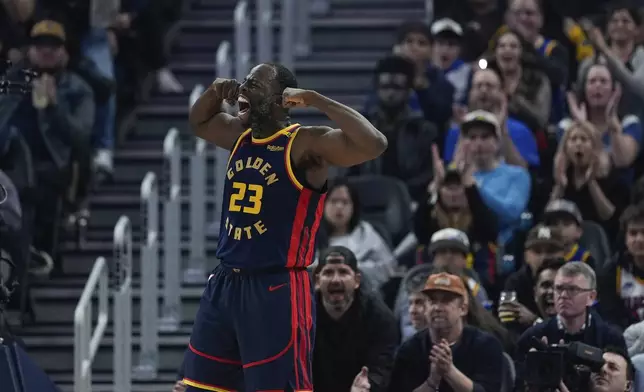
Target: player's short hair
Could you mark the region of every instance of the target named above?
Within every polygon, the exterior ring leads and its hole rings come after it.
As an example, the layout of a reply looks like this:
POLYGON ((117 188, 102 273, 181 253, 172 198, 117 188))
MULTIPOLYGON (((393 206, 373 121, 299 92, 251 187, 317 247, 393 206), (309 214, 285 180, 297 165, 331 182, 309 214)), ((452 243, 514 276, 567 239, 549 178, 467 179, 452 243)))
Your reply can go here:
POLYGON ((408 60, 402 57, 398 56, 388 56, 378 61, 374 73, 376 83, 379 75, 384 73, 399 74, 403 74, 406 76, 409 87, 411 87, 413 83, 415 72, 415 68, 413 64, 408 60))
POLYGON ((277 63, 265 63, 272 67, 275 72, 274 81, 278 82, 279 93, 283 92, 287 88, 297 88, 298 86, 297 80, 295 76, 288 68, 281 64, 277 63))

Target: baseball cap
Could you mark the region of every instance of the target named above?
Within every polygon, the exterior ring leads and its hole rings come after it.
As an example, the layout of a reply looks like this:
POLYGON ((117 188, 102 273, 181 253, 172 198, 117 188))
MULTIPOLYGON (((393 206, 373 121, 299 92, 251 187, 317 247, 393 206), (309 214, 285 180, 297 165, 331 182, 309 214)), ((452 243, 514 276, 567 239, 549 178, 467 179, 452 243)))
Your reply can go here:
POLYGON ((565 215, 571 217, 576 221, 578 225, 582 225, 583 219, 581 213, 579 209, 575 203, 569 200, 563 199, 557 199, 548 203, 545 209, 543 218, 547 223, 551 219, 557 216, 565 215))
POLYGON ((433 37, 441 34, 450 33, 457 36, 462 37, 463 35, 463 30, 459 23, 458 23, 452 19, 448 18, 443 18, 435 21, 431 26, 430 31, 433 37))
POLYGON ((525 248, 528 249, 539 245, 552 246, 558 249, 564 250, 564 245, 563 240, 561 234, 558 229, 551 228, 547 226, 542 224, 538 224, 530 230, 527 236, 525 243, 525 248))
POLYGON ((496 117, 493 113, 483 110, 474 110, 466 114, 461 125, 462 132, 466 132, 473 127, 477 125, 483 125, 488 127, 492 129, 495 135, 499 134, 500 125, 496 117))
POLYGON ((57 45, 63 45, 66 41, 66 34, 65 29, 62 23, 49 19, 45 19, 35 23, 32 28, 30 34, 33 43, 47 43, 57 45))
POLYGON ((470 243, 467 235, 463 232, 457 229, 451 228, 446 228, 436 232, 432 235, 429 246, 429 253, 432 254, 441 249, 458 249, 467 255, 470 251, 470 243))
POLYGON ((354 272, 358 272, 358 264, 357 259, 354 253, 349 249, 343 246, 330 246, 323 250, 322 250, 319 256, 318 265, 315 272, 319 272, 325 265, 330 264, 344 264, 350 267, 354 272))
POLYGON ((423 292, 426 294, 432 291, 442 291, 456 294, 463 298, 466 303, 468 300, 468 294, 462 279, 459 276, 443 272, 441 273, 430 275, 426 282, 423 292))

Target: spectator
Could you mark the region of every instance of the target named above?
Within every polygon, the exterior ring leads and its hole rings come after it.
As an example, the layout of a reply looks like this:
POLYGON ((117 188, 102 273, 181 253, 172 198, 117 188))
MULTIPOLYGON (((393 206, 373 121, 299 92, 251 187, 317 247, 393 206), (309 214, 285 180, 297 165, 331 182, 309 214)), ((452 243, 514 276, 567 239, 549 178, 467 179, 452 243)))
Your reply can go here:
POLYGON ((358 265, 364 276, 376 290, 391 278, 396 268, 396 261, 388 246, 371 224, 361 218, 359 198, 355 190, 345 180, 337 180, 328 190, 325 205, 322 227, 318 240, 318 248, 323 249, 329 246, 345 246, 354 253, 358 261, 358 265))
POLYGON ((517 303, 502 305, 498 313, 512 312, 514 317, 508 317, 504 315, 502 319, 509 318, 508 322, 513 322, 524 328, 534 324, 538 317, 539 310, 534 291, 536 283, 537 273, 546 259, 553 259, 564 258, 564 246, 560 232, 542 225, 537 225, 531 229, 525 242, 524 260, 525 264, 517 271, 508 277, 505 283, 504 291, 514 291, 517 295, 517 303))
POLYGON ((628 354, 623 348, 610 346, 605 348, 602 358, 604 362, 599 373, 594 373, 589 381, 590 392, 625 392, 638 391, 641 389, 634 384, 635 369, 628 354))
MULTIPOLYGON (((450 228, 446 228, 438 231, 432 236, 428 251, 434 268, 441 268, 446 269, 452 274, 463 276, 463 279, 468 289, 477 300, 483 305, 488 305, 490 298, 485 289, 481 286, 477 273, 471 269, 471 264, 472 258, 470 252, 471 247, 466 234, 459 230, 450 228)), ((406 308, 409 304, 406 295, 414 291, 410 290, 407 292, 402 292, 396 302, 403 305, 403 309, 396 312, 402 315, 401 320, 401 329, 407 334, 410 330, 411 321, 406 308)))
POLYGON ((644 353, 644 321, 641 321, 630 325, 624 332, 624 336, 629 356, 634 357, 632 356, 638 355, 644 353))
POLYGON ((523 168, 506 164, 499 159, 501 134, 501 128, 496 116, 491 113, 481 110, 468 113, 465 118, 461 128, 463 138, 461 151, 455 154, 454 163, 461 173, 462 178, 467 178, 470 170, 476 181, 477 187, 485 204, 493 211, 498 220, 500 233, 499 241, 502 245, 511 238, 515 229, 519 227, 521 220, 521 215, 526 209, 530 195, 530 177, 527 171, 523 168))
POLYGON ((567 261, 579 261, 584 262, 591 266, 593 269, 597 269, 597 264, 590 252, 579 243, 583 233, 583 229, 582 225, 583 221, 582 216, 577 206, 573 202, 563 199, 552 200, 546 207, 543 216, 543 221, 548 227, 555 228, 561 233, 565 252, 564 259, 567 261))
POLYGON ((434 11, 436 20, 447 17, 451 18, 461 25, 464 30, 462 57, 464 61, 469 62, 477 60, 486 49, 489 41, 502 23, 505 10, 505 1, 491 0, 456 0, 452 1, 434 1, 434 11))
POLYGON ((421 291, 424 286, 424 282, 421 287, 414 286, 407 288, 407 293, 409 298, 408 305, 408 314, 410 325, 402 325, 402 335, 404 340, 412 336, 416 333, 428 327, 429 319, 429 302, 427 296, 421 291))
POLYGON ((34 199, 23 201, 23 209, 35 211, 35 219, 34 246, 39 250, 38 255, 46 260, 54 251, 55 247, 53 234, 58 224, 57 206, 67 185, 66 176, 72 150, 86 150, 89 143, 89 135, 94 115, 94 105, 92 92, 89 86, 75 74, 66 70, 68 55, 65 46, 67 36, 62 24, 53 20, 43 20, 36 23, 31 30, 31 42, 27 52, 27 64, 41 73, 40 77, 34 81, 33 95, 20 98, 5 96, 0 96, 0 133, 17 135, 26 141, 30 151, 35 172, 37 189, 33 193, 34 199))
MULTIPOLYGON (((518 33, 530 46, 525 47, 524 50, 529 53, 534 49, 539 56, 534 59, 540 67, 546 74, 553 88, 553 93, 558 91, 559 87, 566 85, 567 81, 569 57, 568 52, 564 46, 556 40, 543 36, 542 32, 544 16, 540 0, 508 0, 508 10, 506 17, 507 26, 502 26, 496 34, 503 34, 508 28, 518 33)), ((554 104, 563 104, 563 101, 559 102, 553 101, 554 104)))
POLYGON ((624 329, 634 323, 644 320, 644 204, 640 203, 627 207, 622 215, 621 220, 623 230, 625 234, 625 251, 617 253, 610 263, 606 265, 600 277, 600 297, 599 308, 602 315, 605 319, 624 329))
POLYGON ((554 294, 557 316, 547 321, 534 325, 525 332, 518 341, 517 366, 518 385, 522 385, 523 362, 527 353, 532 346, 532 338, 541 339, 545 337, 547 342, 554 343, 562 341, 566 343, 577 341, 603 349, 610 346, 614 346, 626 351, 624 339, 621 333, 606 322, 595 312, 590 309, 596 297, 596 280, 594 271, 587 264, 579 262, 570 262, 559 268, 555 278, 554 294))
POLYGON ((397 44, 394 52, 412 61, 415 66, 415 76, 413 85, 415 93, 410 102, 412 109, 420 109, 424 114, 425 118, 441 129, 446 125, 451 116, 454 89, 450 82, 444 76, 442 71, 431 65, 431 32, 424 22, 409 22, 402 25, 399 30, 397 44))
POLYGON ((371 386, 370 391, 387 391, 394 353, 399 340, 395 318, 391 312, 379 298, 360 289, 360 274, 355 256, 349 249, 339 246, 333 246, 322 251, 315 275, 317 311, 317 326, 313 364, 313 374, 316 391, 325 392, 349 391, 355 377, 363 366, 369 368, 368 379, 371 386))
POLYGON ((620 212, 627 200, 628 195, 624 192, 621 177, 616 170, 610 170, 610 158, 603 151, 601 143, 598 139, 598 133, 588 122, 576 122, 566 132, 560 143, 555 158, 555 184, 550 196, 550 200, 566 199, 575 203, 586 220, 593 221, 603 226, 606 232, 612 233, 617 231, 617 220, 620 212))
POLYGON ((534 56, 530 56, 528 50, 530 44, 526 42, 516 33, 512 31, 508 31, 499 35, 497 40, 493 45, 493 56, 489 63, 489 67, 497 71, 501 77, 503 89, 508 98, 508 113, 529 125, 533 130, 545 129, 549 121, 552 104, 552 93, 550 82, 545 74, 535 64, 534 56))
POLYGON ((388 137, 389 147, 382 155, 375 159, 364 163, 350 172, 354 174, 374 174, 395 177, 405 182, 412 198, 417 200, 421 197, 432 176, 432 164, 431 157, 428 152, 437 136, 437 130, 435 126, 424 119, 421 112, 410 110, 408 103, 414 76, 414 68, 413 64, 401 57, 391 56, 378 62, 375 73, 376 87, 378 102, 366 116, 369 121, 388 137))
POLYGON ((35 0, 4 0, 0 6, 0 57, 2 60, 9 59, 14 63, 18 63, 23 59, 23 55, 21 51, 22 46, 27 43, 26 36, 23 24, 31 18, 34 10, 35 4, 35 0))
POLYGON ((434 22, 431 26, 432 42, 432 51, 431 58, 433 65, 443 71, 447 80, 451 83, 455 90, 454 102, 466 102, 468 86, 471 77, 472 67, 469 63, 464 62, 460 57, 463 37, 463 29, 458 23, 451 19, 447 18, 443 18, 434 22))
MULTIPOLYGON (((638 156, 642 139, 642 128, 639 119, 633 115, 626 115, 620 119, 616 110, 621 97, 621 89, 615 82, 608 68, 602 64, 596 63, 589 66, 584 74, 580 75, 580 86, 583 86, 579 94, 568 93, 568 104, 572 119, 578 121, 588 121, 599 131, 603 145, 609 153, 613 164, 616 168, 625 169, 630 167, 638 156)), ((572 125, 571 119, 564 119, 559 124, 559 135, 562 136, 572 125)), ((632 172, 629 177, 632 182, 632 172)))
POLYGON ((502 368, 502 346, 493 336, 474 327, 464 325, 464 319, 468 310, 468 299, 467 290, 459 276, 443 273, 429 276, 424 292, 429 296, 429 329, 421 331, 402 344, 396 355, 389 391, 394 392, 467 390, 472 391, 499 391, 501 386, 502 368))
POLYGON ((463 173, 469 177, 462 178, 457 169, 445 169, 438 154, 437 147, 432 147, 435 171, 434 178, 424 202, 420 203, 414 214, 414 232, 421 245, 420 262, 431 262, 431 255, 426 250, 433 235, 441 229, 452 228, 465 232, 472 243, 473 261, 470 266, 481 272, 485 270, 490 251, 489 243, 494 243, 498 234, 496 216, 484 203, 476 185, 472 172, 463 173))
MULTIPOLYGON (((478 70, 474 72, 469 97, 469 110, 484 110, 498 115, 503 122, 501 146, 501 153, 506 163, 526 167, 538 167, 540 163, 539 154, 535 137, 532 131, 523 123, 505 111, 507 100, 501 86, 501 80, 498 73, 490 69, 478 70)), ((458 144, 460 131, 459 127, 464 118, 456 119, 457 125, 449 129, 445 141, 444 158, 447 163, 452 161, 458 144)), ((463 116, 468 110, 463 108, 463 116)))

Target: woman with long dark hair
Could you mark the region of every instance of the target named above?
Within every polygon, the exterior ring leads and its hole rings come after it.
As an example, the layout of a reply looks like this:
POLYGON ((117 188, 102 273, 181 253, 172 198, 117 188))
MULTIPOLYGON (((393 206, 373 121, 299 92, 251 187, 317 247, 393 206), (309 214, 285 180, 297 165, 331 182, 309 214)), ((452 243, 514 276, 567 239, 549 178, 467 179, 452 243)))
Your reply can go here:
POLYGON ((317 249, 322 249, 337 245, 344 246, 354 253, 358 261, 358 266, 363 275, 373 284, 374 289, 378 289, 392 277, 397 263, 388 245, 372 224, 361 218, 360 203, 358 194, 345 179, 337 179, 329 188, 326 199, 323 218, 318 237, 317 249))

